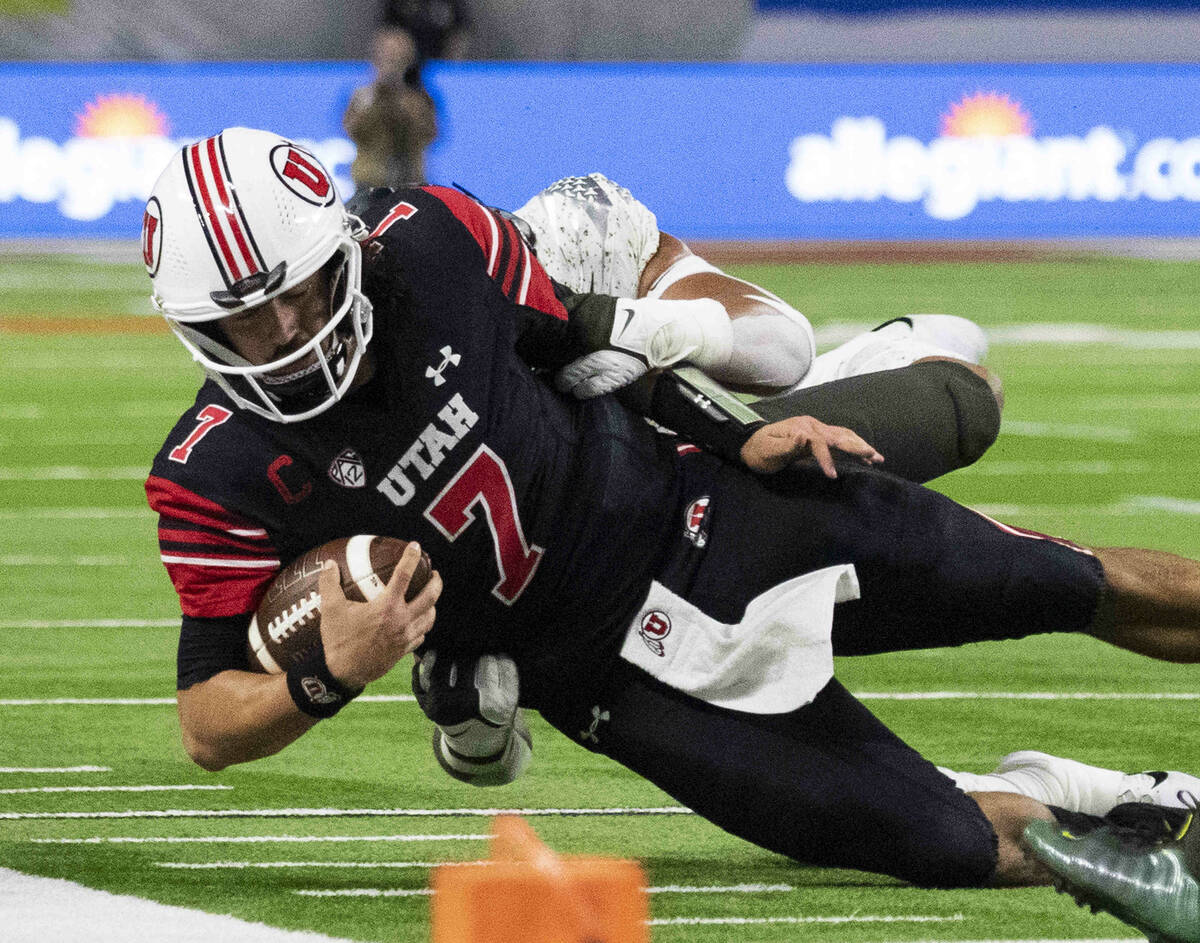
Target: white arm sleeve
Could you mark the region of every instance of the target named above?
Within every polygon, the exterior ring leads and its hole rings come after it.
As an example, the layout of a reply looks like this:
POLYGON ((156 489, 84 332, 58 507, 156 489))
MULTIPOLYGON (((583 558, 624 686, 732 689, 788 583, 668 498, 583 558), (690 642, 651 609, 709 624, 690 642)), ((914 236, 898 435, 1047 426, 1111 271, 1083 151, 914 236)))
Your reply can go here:
MULTIPOLYGON (((745 286, 744 296, 779 313, 733 318, 728 358, 722 363, 697 364, 716 380, 736 385, 763 385, 789 387, 799 382, 808 371, 816 355, 815 335, 811 324, 803 314, 775 295, 751 283, 736 279, 745 286)), ((699 256, 692 254, 679 259, 657 278, 647 294, 651 298, 660 298, 667 289, 681 280, 694 275, 709 273, 733 278, 699 256)))

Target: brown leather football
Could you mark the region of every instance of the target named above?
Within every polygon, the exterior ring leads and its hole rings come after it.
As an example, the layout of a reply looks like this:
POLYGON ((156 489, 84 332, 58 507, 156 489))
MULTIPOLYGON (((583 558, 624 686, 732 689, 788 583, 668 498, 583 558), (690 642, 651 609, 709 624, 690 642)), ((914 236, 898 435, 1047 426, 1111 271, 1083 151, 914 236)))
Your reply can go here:
MULTIPOLYGON (((330 541, 308 551, 277 574, 260 603, 249 627, 247 648, 251 670, 272 673, 281 673, 307 658, 321 645, 319 575, 324 562, 331 559, 338 564, 342 588, 348 600, 365 603, 382 592, 408 542, 397 538, 368 535, 357 535, 330 541)), ((409 601, 424 587, 432 572, 429 557, 423 553, 406 592, 409 601)))

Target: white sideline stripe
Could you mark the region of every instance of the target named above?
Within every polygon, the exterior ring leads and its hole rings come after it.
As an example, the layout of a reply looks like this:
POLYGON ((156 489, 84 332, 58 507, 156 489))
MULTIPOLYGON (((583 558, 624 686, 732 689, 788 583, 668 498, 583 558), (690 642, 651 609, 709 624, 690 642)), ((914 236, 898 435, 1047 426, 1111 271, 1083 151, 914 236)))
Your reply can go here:
MULTIPOLYGON (((1066 692, 1054 691, 1032 692, 978 691, 947 691, 851 692, 859 700, 1017 700, 1044 701, 1067 700, 1166 701, 1200 701, 1200 692, 1066 692)), ((176 704, 175 698, 64 698, 18 698, 0 699, 0 707, 51 706, 163 706, 176 704)), ((416 703, 413 695, 364 695, 356 699, 356 703, 416 703)))
POLYGON ((955 922, 964 920, 962 913, 949 916, 915 915, 871 915, 851 914, 832 916, 786 916, 764 917, 685 917, 657 918, 646 921, 649 926, 747 925, 792 924, 838 924, 861 923, 926 923, 955 922))
POLYGON ((1022 437, 1128 442, 1136 438, 1137 433, 1134 429, 1080 424, 1029 421, 1007 420, 1002 423, 1000 434, 1022 437))
POLYGON ((178 628, 180 624, 180 617, 169 619, 103 619, 73 620, 0 620, 0 629, 42 629, 65 628, 146 628, 172 627, 178 628))
POLYGON ((6 795, 50 793, 88 793, 111 792, 154 792, 177 791, 229 791, 235 787, 227 785, 205 784, 141 784, 137 785, 64 786, 5 788, 0 789, 0 794, 6 795))
POLYGON ((397 834, 393 835, 348 835, 316 836, 312 835, 212 836, 97 836, 82 838, 29 838, 30 843, 45 844, 100 844, 104 843, 131 844, 176 844, 199 843, 207 844, 228 843, 315 843, 392 842, 487 841, 491 836, 487 834, 397 834))
MULTIPOLYGON (((794 891, 794 886, 785 884, 740 884, 720 886, 688 886, 674 885, 646 888, 648 894, 670 893, 695 894, 715 893, 746 894, 794 891)), ((310 897, 359 897, 382 898, 430 896, 435 892, 430 888, 410 889, 388 888, 343 888, 339 889, 307 889, 293 890, 294 895, 310 897)))
POLYGON ((57 767, 0 767, 0 773, 75 773, 112 772, 112 767, 89 765, 78 765, 80 766, 57 767))
POLYGON ((158 943, 195 943, 215 939, 225 943, 351 943, 345 940, 305 931, 290 931, 220 915, 89 888, 70 881, 29 875, 0 867, 0 899, 3 903, 5 943, 43 943, 54 940, 86 940, 90 943, 126 943, 150 939, 158 943))
POLYGON ((382 809, 292 808, 203 810, 190 809, 36 812, 0 812, 0 820, 37 819, 121 819, 160 818, 318 818, 341 817, 494 817, 500 815, 582 817, 586 816, 693 815, 692 811, 683 807, 665 807, 555 808, 532 808, 382 809))

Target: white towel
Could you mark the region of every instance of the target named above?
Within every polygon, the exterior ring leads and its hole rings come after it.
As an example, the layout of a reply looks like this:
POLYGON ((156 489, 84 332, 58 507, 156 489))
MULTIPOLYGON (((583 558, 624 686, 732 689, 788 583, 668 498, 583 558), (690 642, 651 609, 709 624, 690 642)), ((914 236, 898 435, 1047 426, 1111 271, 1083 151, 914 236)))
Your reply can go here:
POLYGON ((834 604, 859 598, 860 590, 854 566, 846 563, 811 572, 772 587, 749 603, 741 622, 726 625, 707 616, 694 605, 655 582, 626 636, 620 655, 669 686, 719 706, 754 713, 783 713, 808 704, 833 676, 831 633, 834 604))

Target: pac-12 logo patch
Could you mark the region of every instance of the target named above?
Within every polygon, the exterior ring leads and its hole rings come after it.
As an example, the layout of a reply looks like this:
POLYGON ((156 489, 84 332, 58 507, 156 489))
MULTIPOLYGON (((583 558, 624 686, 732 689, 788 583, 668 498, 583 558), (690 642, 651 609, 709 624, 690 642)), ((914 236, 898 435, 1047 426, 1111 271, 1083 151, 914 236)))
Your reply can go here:
POLYGON ((362 488, 365 483, 365 467, 362 459, 353 448, 346 448, 335 457, 328 470, 329 477, 337 484, 350 488, 362 488))
POLYGON ((684 515, 685 535, 696 547, 701 548, 707 544, 707 529, 705 525, 710 502, 710 496, 704 496, 695 500, 688 505, 684 515))
POLYGON ((284 143, 273 148, 270 154, 270 161, 277 176, 292 192, 305 201, 317 206, 326 206, 332 203, 336 195, 331 179, 316 157, 291 143, 284 143))
POLYGON ((649 649, 659 657, 664 657, 665 653, 663 641, 671 632, 671 622, 668 614, 660 610, 651 610, 643 615, 640 622, 638 633, 649 649))

